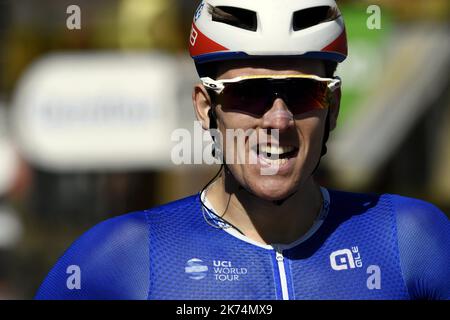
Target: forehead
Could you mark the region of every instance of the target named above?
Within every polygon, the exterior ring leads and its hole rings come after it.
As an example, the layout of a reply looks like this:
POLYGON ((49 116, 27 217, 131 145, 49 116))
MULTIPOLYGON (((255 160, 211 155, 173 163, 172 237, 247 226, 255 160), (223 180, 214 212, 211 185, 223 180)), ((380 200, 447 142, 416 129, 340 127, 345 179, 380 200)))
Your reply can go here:
POLYGON ((227 79, 241 76, 256 75, 279 74, 314 74, 320 76, 325 76, 325 66, 323 62, 319 60, 308 59, 288 58, 281 59, 279 58, 270 59, 269 57, 264 59, 242 60, 229 61, 221 63, 218 67, 217 71, 218 79, 227 79))

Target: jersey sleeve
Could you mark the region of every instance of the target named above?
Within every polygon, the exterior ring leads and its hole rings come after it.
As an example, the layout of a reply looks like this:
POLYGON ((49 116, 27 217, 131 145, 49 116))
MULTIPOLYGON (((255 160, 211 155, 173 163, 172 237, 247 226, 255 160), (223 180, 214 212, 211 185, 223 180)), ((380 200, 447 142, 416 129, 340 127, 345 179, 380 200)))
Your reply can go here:
POLYGON ((65 299, 74 300, 81 299, 85 300, 96 299, 106 300, 119 299, 147 299, 149 286, 149 267, 148 230, 146 221, 145 212, 139 212, 117 217, 103 222, 92 228, 71 245, 51 270, 36 294, 35 299, 45 299, 58 300, 65 299))
POLYGON ((441 211, 432 204, 419 200, 402 197, 394 197, 397 214, 397 227, 398 243, 400 259, 403 276, 411 298, 416 299, 450 299, 450 225, 449 218, 441 211))

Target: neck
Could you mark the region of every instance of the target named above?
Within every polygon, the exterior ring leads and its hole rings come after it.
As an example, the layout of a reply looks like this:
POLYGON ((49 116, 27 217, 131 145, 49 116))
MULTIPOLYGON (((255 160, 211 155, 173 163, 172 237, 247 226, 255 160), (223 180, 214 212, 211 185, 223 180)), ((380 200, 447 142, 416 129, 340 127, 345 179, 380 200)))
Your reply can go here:
POLYGON ((226 187, 229 183, 228 179, 235 179, 223 173, 218 182, 212 185, 207 194, 208 199, 211 203, 219 216, 238 228, 244 235, 253 240, 263 244, 288 244, 294 242, 306 233, 312 226, 322 207, 322 197, 319 186, 315 182, 312 177, 300 186, 297 192, 280 205, 258 198, 242 188, 232 188, 226 187))

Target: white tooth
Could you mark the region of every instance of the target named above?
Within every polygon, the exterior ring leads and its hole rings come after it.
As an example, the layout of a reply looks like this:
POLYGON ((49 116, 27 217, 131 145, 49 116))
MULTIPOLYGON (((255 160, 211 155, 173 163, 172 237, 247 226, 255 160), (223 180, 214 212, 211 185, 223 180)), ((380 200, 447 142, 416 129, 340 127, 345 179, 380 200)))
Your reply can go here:
POLYGON ((259 148, 261 153, 265 154, 269 153, 273 155, 279 155, 290 152, 294 150, 294 147, 290 146, 276 146, 260 145, 259 148))
POLYGON ((284 151, 283 147, 279 147, 277 148, 278 150, 277 149, 278 154, 283 154, 284 153, 283 149, 284 151))
POLYGON ((268 147, 267 145, 261 145, 260 147, 260 151, 263 153, 267 153, 268 147))
POLYGON ((286 159, 266 159, 265 161, 269 163, 270 165, 274 165, 281 166, 287 163, 289 161, 286 159))
POLYGON ((273 147, 266 145, 264 145, 260 147, 260 151, 261 149, 262 153, 267 153, 265 154, 269 153, 273 154, 277 153, 277 149, 276 149, 273 147))
POLYGON ((290 146, 284 146, 286 147, 281 147, 281 154, 290 152, 294 150, 294 147, 290 146))

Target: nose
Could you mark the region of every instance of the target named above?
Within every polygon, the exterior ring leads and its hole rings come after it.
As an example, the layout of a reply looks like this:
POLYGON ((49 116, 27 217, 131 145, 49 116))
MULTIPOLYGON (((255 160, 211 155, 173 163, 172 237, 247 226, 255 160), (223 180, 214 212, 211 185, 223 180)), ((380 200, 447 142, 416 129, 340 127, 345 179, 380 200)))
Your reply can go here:
POLYGON ((288 108, 284 100, 277 96, 272 105, 271 109, 266 112, 263 117, 263 128, 268 129, 277 129, 281 131, 286 130, 294 124, 294 116, 288 108))

